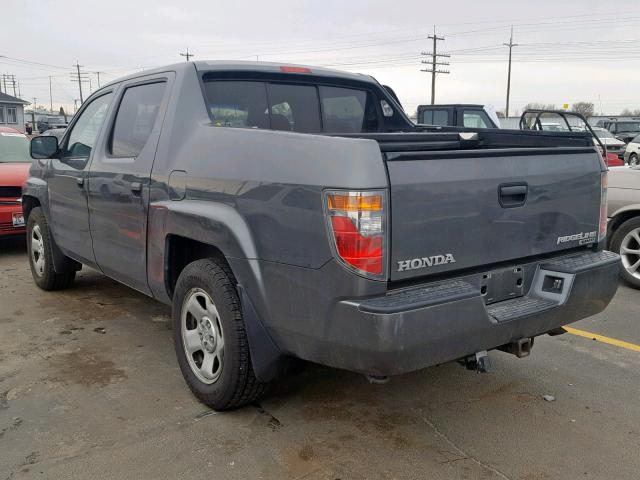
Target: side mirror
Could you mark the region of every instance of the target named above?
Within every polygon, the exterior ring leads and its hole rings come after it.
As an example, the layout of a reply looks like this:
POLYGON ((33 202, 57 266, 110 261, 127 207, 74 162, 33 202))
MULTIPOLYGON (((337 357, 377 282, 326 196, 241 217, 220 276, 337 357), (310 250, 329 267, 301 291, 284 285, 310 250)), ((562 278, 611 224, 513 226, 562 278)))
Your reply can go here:
POLYGON ((37 159, 46 159, 50 158, 55 155, 58 150, 58 139, 54 136, 39 136, 32 138, 30 145, 30 154, 32 158, 37 159))

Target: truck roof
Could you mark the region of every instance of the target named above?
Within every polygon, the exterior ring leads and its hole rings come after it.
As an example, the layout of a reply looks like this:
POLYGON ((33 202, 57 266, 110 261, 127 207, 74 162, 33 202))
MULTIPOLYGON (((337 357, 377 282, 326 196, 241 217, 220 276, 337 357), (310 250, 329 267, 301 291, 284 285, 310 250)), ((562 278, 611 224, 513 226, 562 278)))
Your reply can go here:
POLYGON ((418 108, 424 108, 422 109, 431 108, 437 108, 446 107, 448 108, 453 107, 471 107, 480 109, 484 108, 484 105, 480 104, 471 104, 458 103, 454 104, 446 104, 424 105, 419 105, 418 108))
POLYGON ((280 62, 233 61, 227 60, 198 60, 200 61, 182 62, 159 67, 138 72, 121 77, 103 86, 107 86, 121 81, 169 71, 183 71, 194 67, 199 71, 234 71, 257 72, 282 73, 302 74, 309 73, 315 76, 324 76, 349 80, 369 82, 375 82, 372 76, 356 73, 352 73, 321 67, 280 62))

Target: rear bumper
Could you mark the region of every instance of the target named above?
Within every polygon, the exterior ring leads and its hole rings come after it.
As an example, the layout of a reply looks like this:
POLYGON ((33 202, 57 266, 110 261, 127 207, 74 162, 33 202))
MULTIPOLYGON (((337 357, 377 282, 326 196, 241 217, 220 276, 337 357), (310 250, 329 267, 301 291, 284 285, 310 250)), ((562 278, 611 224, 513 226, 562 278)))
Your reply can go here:
POLYGON ((289 337, 287 342, 295 355, 320 363, 349 370, 378 375, 390 375, 399 374, 450 361, 484 350, 489 350, 525 337, 535 337, 567 324, 601 312, 613 298, 618 286, 619 257, 613 253, 604 251, 569 255, 542 262, 519 265, 525 272, 525 295, 486 306, 479 288, 481 275, 472 275, 406 289, 367 299, 340 300, 334 305, 332 318, 327 320, 319 336, 296 335, 295 339, 289 337), (562 280, 562 286, 559 292, 548 291, 550 283, 544 279, 551 276, 562 280))

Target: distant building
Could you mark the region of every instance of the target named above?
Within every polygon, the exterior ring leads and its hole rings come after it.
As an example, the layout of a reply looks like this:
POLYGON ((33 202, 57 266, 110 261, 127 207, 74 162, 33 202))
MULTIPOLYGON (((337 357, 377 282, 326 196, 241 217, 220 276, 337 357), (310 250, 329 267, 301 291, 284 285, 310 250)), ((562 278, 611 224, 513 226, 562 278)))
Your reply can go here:
POLYGON ((24 133, 25 127, 24 106, 30 104, 28 102, 16 97, 0 92, 0 126, 14 128, 24 133))

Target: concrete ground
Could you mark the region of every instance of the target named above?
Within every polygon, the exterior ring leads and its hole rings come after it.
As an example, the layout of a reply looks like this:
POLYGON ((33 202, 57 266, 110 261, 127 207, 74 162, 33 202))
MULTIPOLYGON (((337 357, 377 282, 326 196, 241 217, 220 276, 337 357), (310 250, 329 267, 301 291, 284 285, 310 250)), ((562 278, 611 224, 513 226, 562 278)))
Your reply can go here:
MULTIPOLYGON (((640 473, 640 352, 572 335, 538 338, 531 357, 520 360, 500 352, 490 353, 495 371, 481 376, 450 364, 399 377, 384 385, 369 385, 361 375, 314 366, 279 381, 262 404, 219 415, 195 401, 183 381, 173 354, 168 308, 89 269, 82 271, 73 290, 51 293, 38 291, 31 279, 22 242, 1 242, 0 247, 0 480, 29 478, 74 479, 172 478, 245 479, 563 479, 639 479, 640 473), (542 395, 554 395, 555 401, 545 401, 542 395)), ((640 343, 640 293, 622 285, 613 303, 605 313, 573 326, 632 343, 640 343)))

